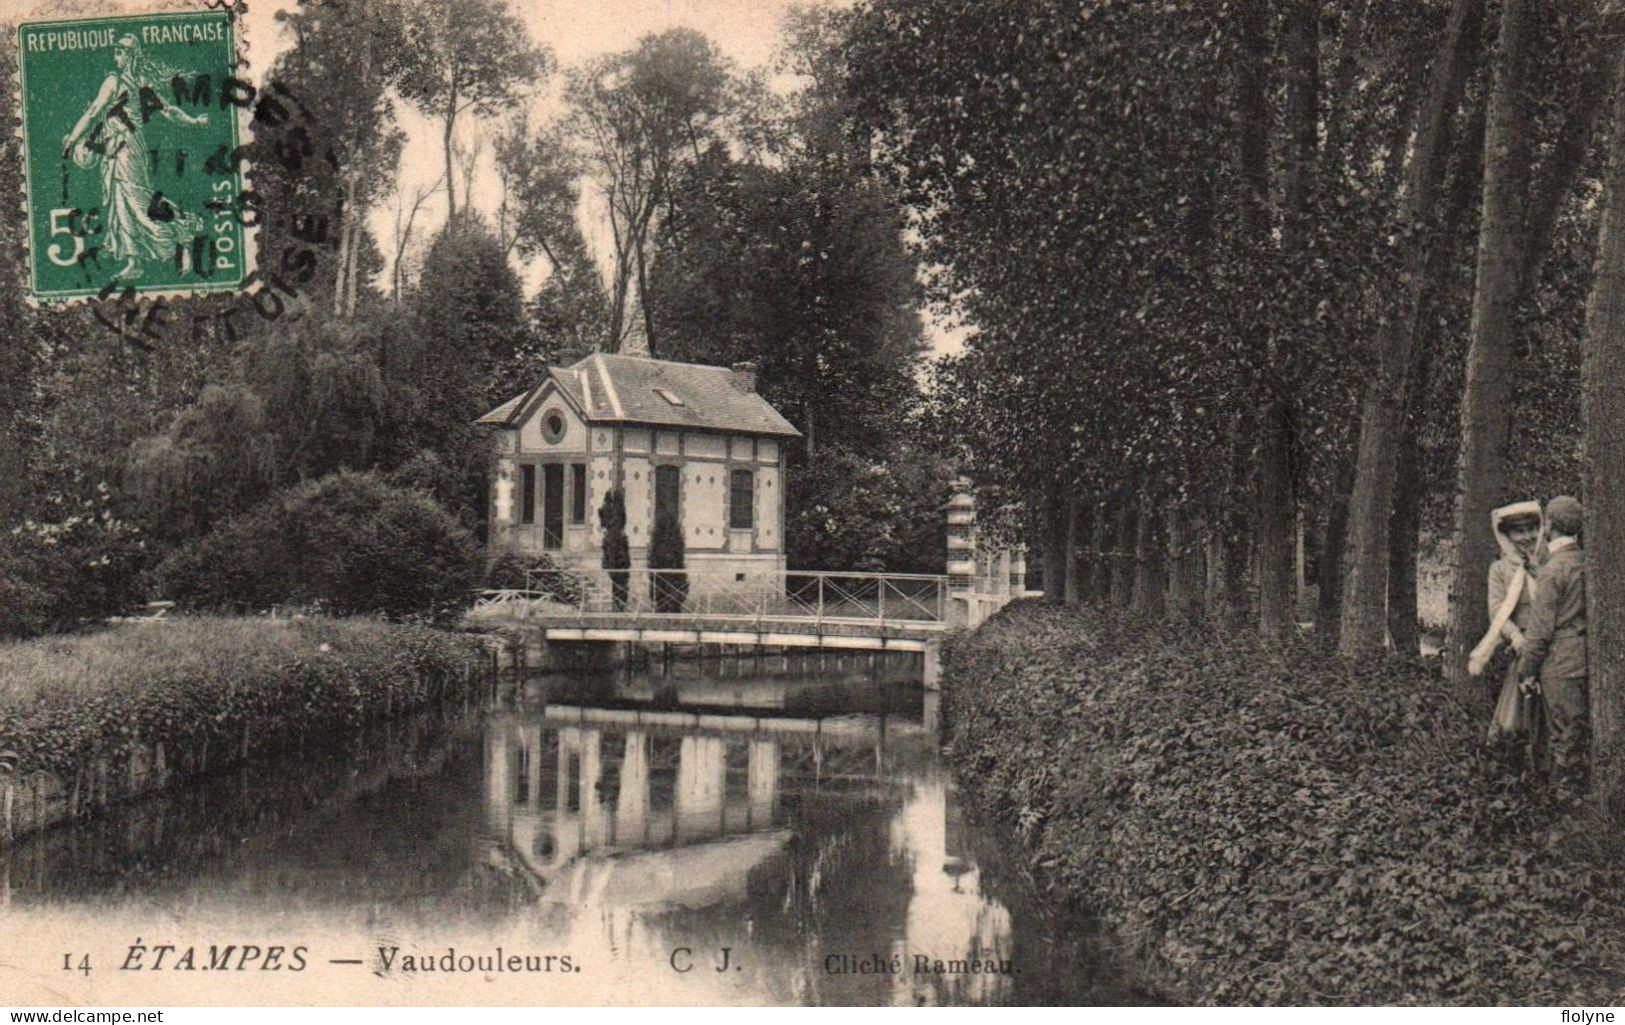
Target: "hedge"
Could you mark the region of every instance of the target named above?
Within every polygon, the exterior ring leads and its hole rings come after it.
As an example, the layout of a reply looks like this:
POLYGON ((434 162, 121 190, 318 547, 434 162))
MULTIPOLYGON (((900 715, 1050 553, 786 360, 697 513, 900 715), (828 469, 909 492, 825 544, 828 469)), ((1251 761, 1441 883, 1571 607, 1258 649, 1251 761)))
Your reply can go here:
POLYGON ((171 771, 190 776, 261 750, 272 750, 421 706, 466 684, 483 665, 483 651, 475 640, 421 626, 367 620, 286 620, 185 617, 166 623, 122 626, 90 635, 44 638, 0 647, 0 749, 6 756, 2 769, 20 779, 41 771, 72 780, 91 763, 163 744, 171 771))
POLYGON ((1482 744, 1486 710, 1459 702, 1427 666, 1396 661, 1356 667, 1303 640, 1272 651, 1253 638, 1024 601, 1013 604, 974 634, 952 639, 945 650, 944 713, 950 729, 950 757, 973 802, 1017 832, 1050 895, 1103 922, 1142 967, 1144 983, 1178 1001, 1225 1004, 1618 1004, 1625 1001, 1625 876, 1617 848, 1618 824, 1556 814, 1544 791, 1499 774, 1482 744))

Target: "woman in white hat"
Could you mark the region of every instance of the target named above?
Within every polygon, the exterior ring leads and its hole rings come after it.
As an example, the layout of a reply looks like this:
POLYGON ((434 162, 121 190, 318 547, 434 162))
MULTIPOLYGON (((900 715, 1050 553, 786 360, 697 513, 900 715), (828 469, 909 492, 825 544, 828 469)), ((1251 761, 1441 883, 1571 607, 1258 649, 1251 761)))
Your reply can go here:
MULTIPOLYGON (((1480 676, 1504 640, 1515 653, 1523 650, 1525 629, 1532 604, 1538 553, 1542 542, 1542 511, 1538 501, 1523 501, 1497 508, 1491 513, 1492 529, 1503 556, 1489 566, 1487 593, 1490 627, 1469 658, 1469 670, 1473 676, 1480 676)), ((1531 717, 1537 713, 1519 692, 1516 675, 1516 658, 1509 660, 1500 687, 1495 714, 1490 730, 1491 741, 1527 734, 1532 738, 1539 733, 1531 717)))

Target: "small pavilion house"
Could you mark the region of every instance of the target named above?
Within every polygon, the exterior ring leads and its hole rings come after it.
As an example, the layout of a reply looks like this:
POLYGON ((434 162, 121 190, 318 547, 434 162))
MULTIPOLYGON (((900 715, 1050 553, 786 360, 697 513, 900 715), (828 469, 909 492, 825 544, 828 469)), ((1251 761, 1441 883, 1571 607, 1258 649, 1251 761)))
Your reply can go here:
POLYGON ((681 523, 691 593, 735 583, 775 580, 786 570, 783 441, 800 435, 757 391, 754 364, 719 367, 595 352, 566 366, 552 366, 535 386, 482 416, 477 422, 495 427, 496 457, 489 502, 491 555, 548 556, 555 566, 596 576, 602 572, 603 533, 597 512, 611 488, 623 488, 634 580, 647 568, 651 532, 659 511, 674 507, 681 523))

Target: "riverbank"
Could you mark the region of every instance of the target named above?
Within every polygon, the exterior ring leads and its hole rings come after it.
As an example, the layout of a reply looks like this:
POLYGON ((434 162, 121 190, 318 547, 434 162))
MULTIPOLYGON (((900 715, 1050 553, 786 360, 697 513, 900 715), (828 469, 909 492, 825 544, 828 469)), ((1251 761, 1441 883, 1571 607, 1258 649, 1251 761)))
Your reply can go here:
POLYGON ((1134 621, 1114 614, 1019 602, 945 651, 944 707, 955 770, 977 805, 1018 833, 1054 896, 1098 917, 1123 942, 1123 960, 1172 1000, 1217 1004, 1476 1003, 1615 1004, 1625 1000, 1625 882, 1612 839, 1587 836, 1587 822, 1556 822, 1541 795, 1499 778, 1482 756, 1482 709, 1464 707, 1424 665, 1395 662, 1356 668, 1303 642, 1269 653, 1252 638, 1134 621))
POLYGON ((78 816, 248 758, 416 709, 468 684, 487 666, 485 650, 474 640, 427 627, 363 619, 282 620, 198 616, 157 624, 127 624, 90 634, 48 637, 0 647, 0 843, 67 818, 78 816))

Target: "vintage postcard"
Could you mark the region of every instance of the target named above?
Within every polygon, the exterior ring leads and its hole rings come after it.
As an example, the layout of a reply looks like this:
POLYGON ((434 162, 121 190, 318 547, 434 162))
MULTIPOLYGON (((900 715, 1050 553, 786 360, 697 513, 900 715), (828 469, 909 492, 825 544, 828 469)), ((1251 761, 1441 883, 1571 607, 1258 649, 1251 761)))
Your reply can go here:
POLYGON ((0 966, 0 1004, 62 1022, 89 1008, 714 1006, 1560 1005, 1577 1025, 1605 1025, 1625 994, 1625 433, 1625 54, 1617 5, 1596 0, 1236 0, 1220 4, 1071 0, 0 0, 0 966))

